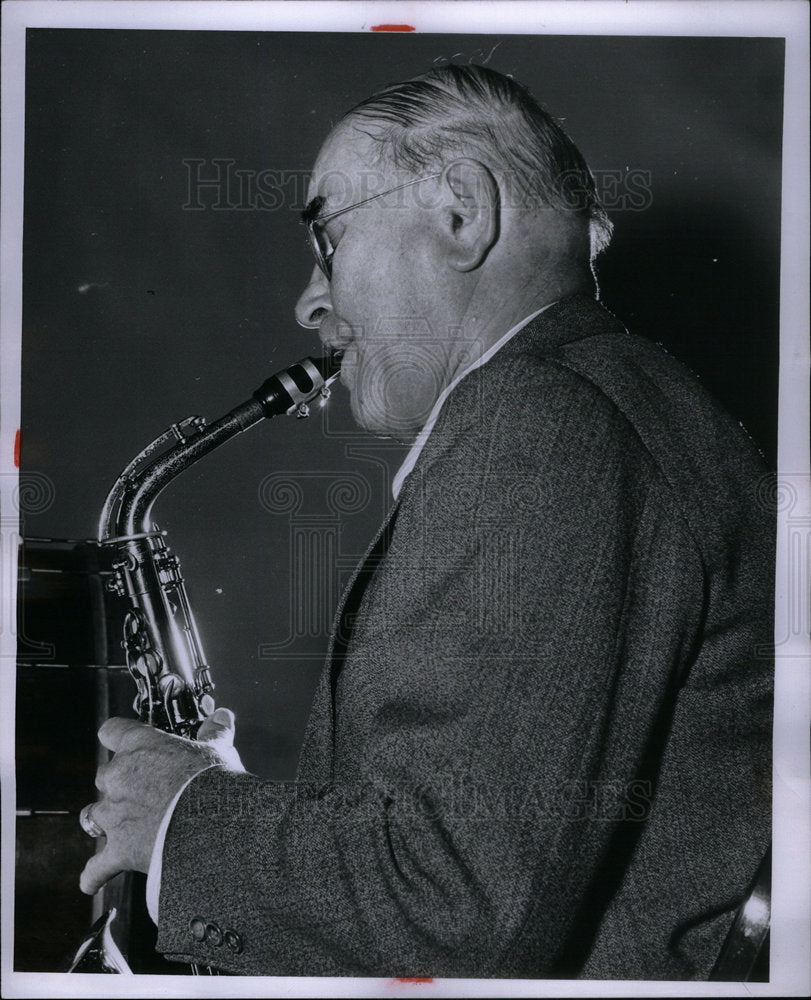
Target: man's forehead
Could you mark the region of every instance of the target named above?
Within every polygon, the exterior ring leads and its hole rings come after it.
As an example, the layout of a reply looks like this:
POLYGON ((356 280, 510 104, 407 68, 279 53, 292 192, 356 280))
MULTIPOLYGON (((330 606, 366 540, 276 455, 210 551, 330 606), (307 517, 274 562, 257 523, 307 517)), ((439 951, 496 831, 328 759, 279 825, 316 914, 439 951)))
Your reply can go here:
POLYGON ((322 213, 334 211, 385 190, 392 174, 391 168, 379 159, 379 145, 368 135, 350 125, 342 124, 330 134, 321 149, 314 166, 308 190, 308 203, 318 197, 324 198, 322 213))

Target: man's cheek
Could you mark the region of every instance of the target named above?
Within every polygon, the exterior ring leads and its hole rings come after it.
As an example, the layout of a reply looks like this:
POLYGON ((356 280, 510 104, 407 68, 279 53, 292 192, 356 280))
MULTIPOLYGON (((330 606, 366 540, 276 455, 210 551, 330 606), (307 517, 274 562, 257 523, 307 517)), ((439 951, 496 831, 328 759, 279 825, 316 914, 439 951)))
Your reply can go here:
POLYGON ((358 358, 356 349, 353 344, 349 344, 344 350, 341 360, 341 384, 350 392, 354 389, 358 358))
POLYGON ((395 435, 409 435, 424 424, 439 393, 438 373, 432 364, 415 364, 407 348, 378 354, 359 360, 354 377, 354 392, 355 404, 365 426, 395 435))
POLYGON ((353 410, 359 422, 368 429, 393 433, 400 429, 403 421, 398 386, 399 375, 396 355, 365 345, 365 349, 359 349, 356 355, 356 365, 353 370, 352 363, 355 359, 350 356, 350 381, 353 385, 353 410))

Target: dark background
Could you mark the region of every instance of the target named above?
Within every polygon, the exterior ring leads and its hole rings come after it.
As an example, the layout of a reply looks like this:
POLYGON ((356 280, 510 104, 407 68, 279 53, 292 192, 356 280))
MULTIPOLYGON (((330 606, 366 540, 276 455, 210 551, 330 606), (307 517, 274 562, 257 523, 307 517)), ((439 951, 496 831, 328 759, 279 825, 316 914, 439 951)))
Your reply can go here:
MULTIPOLYGON (((291 311, 312 267, 297 219, 304 200, 304 179, 329 128, 344 110, 386 83, 408 78, 443 60, 482 62, 515 76, 565 125, 606 190, 631 196, 614 202, 615 239, 599 265, 603 301, 634 331, 661 342, 688 365, 745 426, 774 468, 776 448, 783 42, 779 39, 405 35, 55 30, 28 30, 21 457, 23 474, 48 476, 51 500, 24 512, 25 535, 94 538, 104 497, 122 467, 166 426, 193 412, 214 419, 243 399, 272 372, 319 348, 315 333, 297 328, 291 311), (285 171, 284 197, 262 207, 232 187, 232 208, 215 209, 216 192, 202 191, 203 210, 189 211, 187 160, 197 158, 206 177, 215 175, 214 158, 231 159, 236 171, 285 171), (640 171, 651 183, 639 198, 640 171)), ((403 448, 357 434, 341 388, 321 417, 305 422, 281 419, 251 431, 185 474, 156 504, 156 517, 181 559, 221 702, 237 711, 239 746, 248 769, 275 779, 293 775, 300 740, 340 588, 383 516, 403 448), (302 500, 295 511, 281 501, 299 488, 302 500)))

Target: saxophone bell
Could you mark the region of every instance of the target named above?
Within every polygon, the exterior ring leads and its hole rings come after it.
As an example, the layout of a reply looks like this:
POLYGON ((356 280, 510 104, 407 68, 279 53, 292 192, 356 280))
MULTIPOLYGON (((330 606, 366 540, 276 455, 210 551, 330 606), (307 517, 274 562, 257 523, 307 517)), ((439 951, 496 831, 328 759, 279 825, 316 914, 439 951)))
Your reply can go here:
POLYGON ((116 916, 116 908, 112 907, 95 922, 80 946, 67 972, 74 973, 132 974, 132 970, 115 942, 111 930, 111 926, 116 916))

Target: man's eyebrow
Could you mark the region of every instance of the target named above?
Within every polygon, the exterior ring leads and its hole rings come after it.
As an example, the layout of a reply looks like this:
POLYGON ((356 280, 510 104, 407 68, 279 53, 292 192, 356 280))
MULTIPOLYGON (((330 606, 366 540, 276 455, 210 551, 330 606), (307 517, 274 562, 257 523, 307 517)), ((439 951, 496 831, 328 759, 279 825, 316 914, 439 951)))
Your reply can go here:
POLYGON ((307 205, 301 213, 301 220, 306 223, 314 221, 317 219, 325 202, 324 196, 315 196, 307 205))

